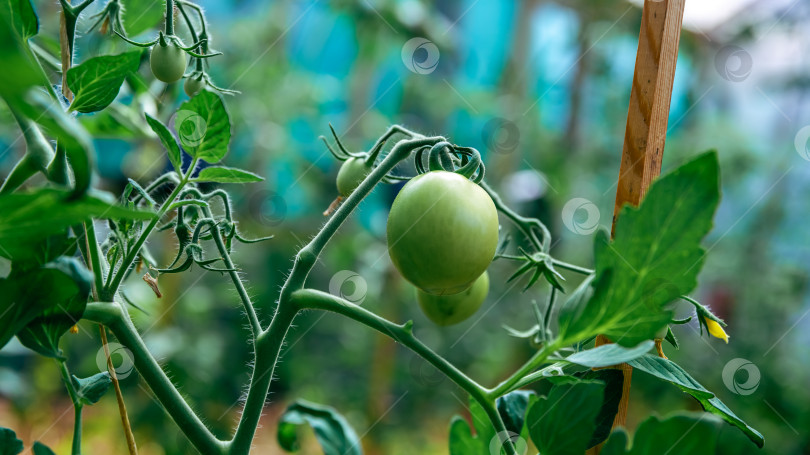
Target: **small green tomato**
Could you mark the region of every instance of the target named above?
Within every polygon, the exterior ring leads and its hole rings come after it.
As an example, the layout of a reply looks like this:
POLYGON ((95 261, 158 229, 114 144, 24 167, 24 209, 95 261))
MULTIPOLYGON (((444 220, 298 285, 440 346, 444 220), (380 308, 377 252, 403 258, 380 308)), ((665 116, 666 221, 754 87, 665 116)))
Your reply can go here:
POLYGON ((198 79, 194 77, 187 77, 184 83, 184 90, 187 95, 191 98, 195 96, 205 87, 206 83, 201 77, 198 79))
POLYGON ((489 290, 489 280, 488 273, 484 272, 471 287, 457 294, 438 296, 417 289, 417 300, 424 314, 432 321, 440 326, 447 326, 459 323, 469 318, 479 309, 486 298, 489 290))
POLYGON ((175 82, 181 79, 186 69, 187 59, 185 52, 170 41, 165 44, 157 43, 152 48, 150 58, 150 66, 153 73, 157 79, 167 83, 175 82))
POLYGON ((344 198, 348 197, 372 171, 372 166, 365 164, 365 158, 355 157, 351 157, 342 164, 338 173, 336 182, 339 195, 344 198))
POLYGON ((401 190, 393 202, 389 215, 387 227, 388 250, 392 261, 404 278, 425 292, 436 295, 456 294, 468 288, 487 269, 493 258, 497 248, 499 223, 496 207, 487 193, 479 186, 459 174, 445 171, 432 171, 413 178, 401 190))

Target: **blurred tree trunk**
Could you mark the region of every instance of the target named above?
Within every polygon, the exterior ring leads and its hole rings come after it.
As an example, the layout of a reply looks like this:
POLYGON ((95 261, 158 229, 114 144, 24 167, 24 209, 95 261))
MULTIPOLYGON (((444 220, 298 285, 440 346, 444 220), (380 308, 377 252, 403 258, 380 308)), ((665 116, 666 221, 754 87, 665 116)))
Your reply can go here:
POLYGON ((574 70, 574 76, 569 91, 569 114, 566 125, 563 141, 563 145, 566 149, 566 155, 569 156, 577 151, 579 147, 582 103, 584 86, 589 66, 590 59, 588 55, 588 33, 590 26, 590 20, 584 15, 580 15, 581 24, 578 32, 577 41, 579 50, 577 59, 574 70))

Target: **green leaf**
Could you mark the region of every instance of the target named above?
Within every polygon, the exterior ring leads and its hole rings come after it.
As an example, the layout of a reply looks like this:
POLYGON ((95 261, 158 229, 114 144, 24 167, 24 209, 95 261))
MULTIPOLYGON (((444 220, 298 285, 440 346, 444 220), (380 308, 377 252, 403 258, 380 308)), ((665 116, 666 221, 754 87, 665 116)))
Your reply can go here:
POLYGON ((665 307, 681 295, 686 295, 697 286, 697 274, 702 266, 705 252, 699 244, 712 227, 712 218, 719 201, 718 163, 716 152, 708 152, 685 164, 654 182, 639 208, 624 206, 617 220, 614 240, 610 241, 606 232, 600 231, 595 240, 595 291, 587 303, 576 302, 563 306, 560 316, 560 336, 564 344, 570 344, 597 334, 603 334, 622 346, 632 346, 651 338, 671 320, 671 312, 665 307))
POLYGON ((197 95, 181 105, 174 118, 174 127, 178 134, 180 144, 186 152, 193 157, 198 158, 213 164, 222 160, 227 153, 231 135, 229 118, 223 102, 219 95, 211 91, 202 91, 197 95))
POLYGON ((72 379, 77 392, 78 398, 82 404, 89 405, 96 404, 108 390, 112 383, 109 372, 105 371, 83 379, 79 378, 74 375, 72 379))
POLYGON ((193 181, 198 182, 236 183, 241 183, 256 182, 264 180, 262 177, 253 173, 240 169, 221 166, 211 167, 202 169, 199 174, 193 181))
POLYGON ((601 455, 659 455, 663 453, 670 455, 712 455, 716 453, 718 434, 718 420, 706 414, 694 413, 685 413, 672 416, 662 420, 655 416, 650 417, 640 424, 635 434, 631 448, 627 450, 627 434, 622 430, 615 430, 601 450, 601 455))
POLYGON ((35 191, 26 193, 16 193, 0 196, 0 211, 3 215, 0 219, 0 255, 13 260, 18 256, 25 256, 32 244, 52 234, 62 232, 68 227, 94 218, 149 219, 155 216, 152 212, 141 211, 122 207, 116 204, 114 199, 106 193, 94 192, 73 200, 68 191, 46 188, 42 188, 35 191))
POLYGON ((42 443, 37 441, 33 444, 32 449, 33 455, 56 455, 51 449, 42 443))
POLYGON ((22 452, 24 448, 23 442, 16 437, 16 433, 12 430, 4 427, 0 427, 0 455, 16 455, 22 452))
POLYGON ((630 349, 617 344, 608 344, 573 354, 565 358, 565 361, 592 368, 596 368, 620 364, 639 357, 645 354, 653 348, 654 344, 653 340, 647 340, 630 349))
MULTIPOLYGON (((490 421, 486 412, 472 397, 468 403, 475 435, 465 419, 456 415, 451 420, 449 435, 449 455, 501 455, 505 453, 504 446, 507 439, 511 440, 519 453, 524 453, 526 449, 526 441, 514 431, 508 430, 506 434, 496 432, 490 421)), ((536 400, 536 396, 531 396, 528 401, 532 403, 536 400)))
POLYGON ((362 449, 358 436, 345 419, 335 409, 302 400, 297 400, 286 409, 280 420, 277 436, 279 444, 284 450, 290 452, 298 450, 300 446, 298 440, 297 427, 306 423, 313 429, 325 455, 362 455, 362 449))
POLYGON ((127 75, 137 71, 140 61, 141 51, 133 51, 115 55, 105 55, 88 59, 80 64, 69 69, 67 73, 67 85, 74 94, 74 99, 70 106, 70 111, 77 111, 83 113, 88 113, 100 111, 112 103, 127 75))
POLYGON ((7 20, 11 31, 18 37, 23 40, 27 40, 34 36, 38 33, 38 19, 32 4, 29 0, 3 0, 0 4, 0 12, 7 20))
POLYGON ((147 114, 145 114, 146 120, 151 129, 154 131, 167 151, 169 159, 178 174, 182 174, 182 152, 174 137, 167 127, 163 123, 147 114))
MULTIPOLYGON (((53 283, 48 283, 48 288, 61 290, 60 296, 53 296, 49 302, 49 307, 25 326, 17 335, 22 344, 40 354, 48 357, 62 358, 62 353, 58 346, 60 338, 66 331, 80 320, 84 312, 93 281, 93 276, 77 258, 61 256, 52 262, 45 264, 42 268, 59 270, 72 281, 73 286, 66 286, 61 278, 53 283)), ((23 288, 20 294, 24 300, 28 291, 23 288)), ((24 286, 24 282, 17 282, 24 286)))
POLYGON ((524 428, 526 412, 531 402, 536 401, 537 397, 533 391, 523 390, 517 390, 496 399, 496 406, 507 430, 519 435, 524 428))
POLYGON ((581 377, 586 380, 598 380, 605 383, 604 398, 601 406, 596 418, 596 427, 590 440, 587 444, 588 448, 592 447, 602 442, 610 435, 612 427, 621 399, 623 391, 624 374, 621 370, 613 369, 603 369, 599 370, 587 370, 581 377))
POLYGON ((559 384, 552 387, 547 398, 541 398, 529 409, 527 420, 530 436, 542 455, 580 455, 587 449, 589 441, 596 428, 596 420, 603 402, 605 383, 598 381, 579 381, 581 382, 559 384))
POLYGON ((724 403, 711 392, 707 390, 678 365, 670 360, 650 355, 646 355, 637 359, 627 362, 632 367, 672 383, 695 398, 707 412, 717 415, 730 424, 738 428, 753 442, 761 448, 764 444, 764 437, 758 431, 751 427, 730 410, 724 403))

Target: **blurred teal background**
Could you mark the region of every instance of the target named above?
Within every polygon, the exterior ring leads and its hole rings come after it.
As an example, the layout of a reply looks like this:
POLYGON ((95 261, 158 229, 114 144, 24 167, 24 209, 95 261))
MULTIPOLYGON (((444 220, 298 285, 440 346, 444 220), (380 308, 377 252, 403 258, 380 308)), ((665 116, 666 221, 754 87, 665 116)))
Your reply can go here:
MULTIPOLYGON (((238 247, 235 258, 266 321, 296 250, 320 228, 324 210, 334 198, 337 163, 318 139, 331 123, 351 150, 365 150, 394 122, 426 134, 440 134, 481 151, 487 166, 487 179, 514 207, 547 223, 556 241, 552 253, 563 260, 590 266, 592 238, 567 228, 561 213, 567 201, 583 197, 598 207, 598 225, 610 228, 641 14, 638 3, 616 0, 543 1, 461 0, 426 2, 411 0, 310 1, 204 0, 215 48, 225 55, 210 59, 210 74, 220 86, 243 92, 226 100, 234 134, 225 164, 249 169, 266 177, 263 183, 230 188, 242 229, 253 236, 276 235, 269 243, 238 247)), ((762 452, 731 426, 722 428, 720 453, 810 454, 810 320, 808 227, 810 176, 809 124, 810 4, 801 1, 735 0, 716 5, 687 0, 663 166, 665 170, 706 149, 717 148, 721 157, 723 198, 714 230, 706 242, 709 255, 695 296, 729 323, 730 344, 700 336, 697 324, 676 327, 680 350, 665 345, 665 352, 767 438, 762 452), (755 367, 736 369, 739 357, 755 367)), ((332 405, 345 414, 362 437, 367 455, 446 454, 447 425, 453 413, 465 413, 466 396, 420 359, 379 335, 335 315, 312 313, 299 317, 289 338, 257 441, 257 453, 277 453, 274 419, 296 397, 332 405)), ((508 336, 501 326, 528 329, 532 300, 543 300, 547 291, 541 285, 521 294, 522 285, 505 284, 513 265, 496 261, 490 269, 493 286, 485 306, 469 321, 444 330, 432 325, 418 310, 411 287, 393 269, 386 253, 385 222, 396 186, 380 186, 332 241, 311 277, 311 286, 327 290, 337 271, 356 271, 366 285, 362 305, 395 321, 415 320, 415 334, 485 385, 503 378, 532 354, 530 345, 508 336)), ((136 276, 126 286, 126 294, 149 313, 132 312, 149 347, 220 436, 227 434, 238 418, 241 398, 250 371, 246 324, 230 280, 195 268, 187 274, 160 276, 161 300, 136 276)), ((141 111, 158 112, 165 119, 187 98, 180 86, 154 82, 146 96, 121 92, 121 110, 82 117, 95 136, 102 187, 118 193, 129 177, 145 183, 170 166, 157 141, 147 136, 141 111)), ((71 439, 72 409, 54 364, 15 343, 0 351, 0 425, 12 427, 27 441, 41 439, 66 454, 71 439)), ((193 451, 163 412, 135 371, 121 381, 141 454, 181 454, 193 451)), ((629 424, 632 429, 647 415, 700 407, 679 391, 637 372, 633 378, 629 424)), ((126 449, 112 393, 85 413, 86 453, 124 453, 126 449)), ((82 324, 79 334, 62 338, 72 368, 79 375, 97 373, 98 330, 82 324)), ((163 2, 129 2, 125 19, 129 33, 147 39, 162 20, 163 2)), ((6 106, 0 107, 0 171, 4 176, 24 150, 6 106)), ((92 32, 77 39, 78 59, 128 49, 122 41, 92 32)), ((58 4, 36 0, 42 31, 33 42, 52 50, 58 29, 58 4)), ((156 235, 148 246, 162 265, 174 258, 176 242, 170 235, 156 235)), ((571 221, 575 227, 597 222, 582 211, 571 221)), ((301 453, 320 453, 311 435, 301 453)), ((580 278, 566 274, 570 290, 580 278)), ((148 64, 140 72, 149 82, 148 64)))

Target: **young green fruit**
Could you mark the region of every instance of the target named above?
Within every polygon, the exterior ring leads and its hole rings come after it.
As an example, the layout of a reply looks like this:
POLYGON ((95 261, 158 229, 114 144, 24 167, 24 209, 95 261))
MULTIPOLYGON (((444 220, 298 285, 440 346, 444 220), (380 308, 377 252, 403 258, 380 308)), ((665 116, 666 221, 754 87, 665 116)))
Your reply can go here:
POLYGON ((205 87, 206 83, 201 79, 203 78, 198 79, 191 77, 187 77, 184 83, 184 91, 190 98, 195 96, 205 87))
POLYGON ((150 58, 150 66, 153 73, 157 79, 167 83, 175 82, 181 79, 185 71, 187 63, 187 58, 184 51, 170 42, 165 44, 157 43, 152 48, 150 58))
POLYGON ((339 195, 344 198, 348 197, 372 171, 372 166, 365 163, 365 158, 351 157, 342 164, 338 173, 336 182, 339 195))
POLYGON ((456 294, 470 287, 475 280, 484 273, 493 259, 498 243, 498 219, 496 207, 487 193, 478 185, 458 174, 445 171, 432 171, 413 178, 402 189, 395 199, 388 218, 387 235, 389 254, 394 265, 407 280, 426 293, 437 295, 456 294))
POLYGON ((488 273, 484 272, 474 283, 471 287, 457 294, 439 296, 426 293, 417 288, 417 300, 424 314, 432 321, 440 326, 447 326, 459 323, 469 318, 479 309, 486 298, 489 290, 489 280, 488 273))

